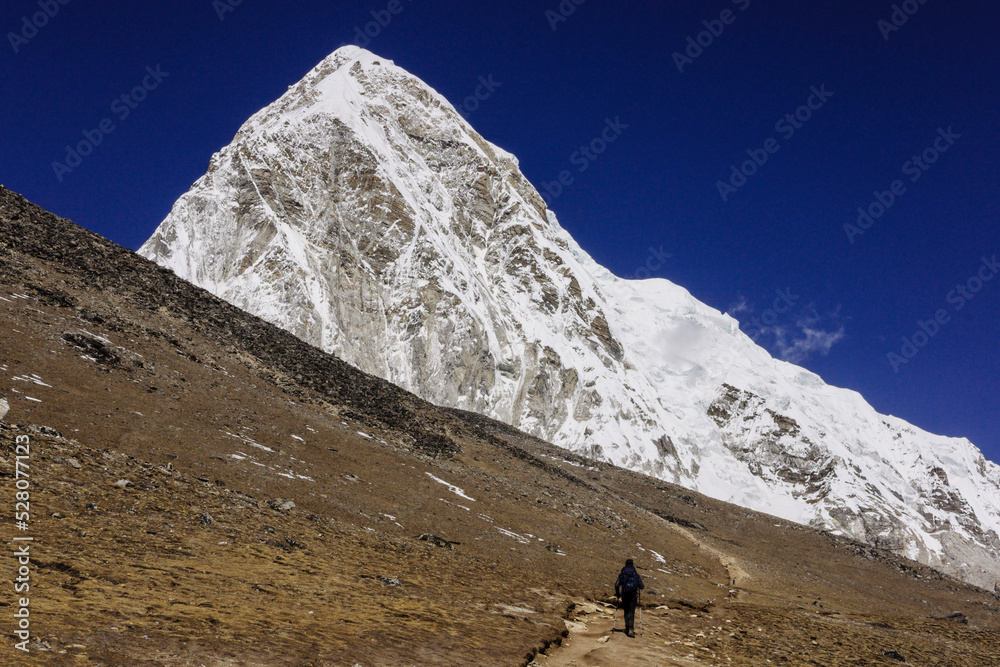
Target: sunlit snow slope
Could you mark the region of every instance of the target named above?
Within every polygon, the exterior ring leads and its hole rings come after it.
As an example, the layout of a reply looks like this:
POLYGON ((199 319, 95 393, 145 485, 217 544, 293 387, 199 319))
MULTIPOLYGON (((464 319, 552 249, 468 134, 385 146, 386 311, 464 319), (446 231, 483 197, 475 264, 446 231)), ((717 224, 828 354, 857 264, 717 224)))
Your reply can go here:
POLYGON ((177 274, 369 372, 384 377, 436 403, 479 411, 572 450, 684 484, 715 497, 875 543, 992 589, 1000 579, 1000 470, 967 441, 930 435, 896 418, 879 415, 857 393, 828 386, 815 374, 773 358, 741 333, 735 320, 695 300, 687 291, 665 280, 621 280, 594 262, 561 227, 511 155, 481 138, 443 97, 392 63, 356 47, 344 47, 327 58, 281 98, 248 120, 231 144, 212 157, 208 172, 180 200, 140 252, 177 274))

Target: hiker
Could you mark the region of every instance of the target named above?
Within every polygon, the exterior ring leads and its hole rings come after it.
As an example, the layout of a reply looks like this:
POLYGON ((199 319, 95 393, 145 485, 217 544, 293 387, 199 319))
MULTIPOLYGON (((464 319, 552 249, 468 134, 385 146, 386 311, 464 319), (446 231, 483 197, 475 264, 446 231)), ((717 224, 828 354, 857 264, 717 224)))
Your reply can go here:
POLYGON ((626 560, 625 565, 622 569, 615 584, 615 596, 621 598, 621 604, 624 608, 625 631, 627 636, 634 638, 634 618, 640 590, 644 589, 644 585, 640 576, 633 564, 632 558, 626 560))

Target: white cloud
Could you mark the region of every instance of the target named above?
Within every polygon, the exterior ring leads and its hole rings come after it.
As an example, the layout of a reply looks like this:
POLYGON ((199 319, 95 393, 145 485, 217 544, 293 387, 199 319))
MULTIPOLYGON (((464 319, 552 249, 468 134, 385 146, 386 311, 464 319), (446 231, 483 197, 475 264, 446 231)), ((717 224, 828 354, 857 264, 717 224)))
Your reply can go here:
POLYGON ((758 343, 766 346, 778 357, 791 363, 799 364, 816 355, 826 356, 835 345, 846 338, 846 329, 842 322, 839 307, 825 316, 819 315, 813 303, 801 308, 797 315, 787 314, 787 318, 794 319, 794 323, 779 323, 769 326, 761 326, 755 339, 758 343), (770 337, 774 344, 766 345, 764 337, 770 337))
POLYGON ((753 312, 754 308, 752 304, 751 305, 743 294, 738 294, 738 300, 729 306, 727 313, 733 316, 743 313, 753 312))
POLYGON ((831 350, 833 346, 845 338, 846 334, 843 325, 835 330, 827 331, 817 327, 818 319, 803 319, 796 322, 797 328, 790 337, 787 330, 779 327, 775 332, 776 345, 780 358, 791 363, 802 363, 814 354, 827 355, 831 350))

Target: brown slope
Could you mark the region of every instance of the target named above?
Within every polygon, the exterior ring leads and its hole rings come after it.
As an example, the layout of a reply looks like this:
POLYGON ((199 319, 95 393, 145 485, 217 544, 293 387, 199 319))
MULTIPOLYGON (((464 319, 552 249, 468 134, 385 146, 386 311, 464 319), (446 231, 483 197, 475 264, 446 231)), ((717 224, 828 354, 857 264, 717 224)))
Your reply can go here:
MULTIPOLYGON (((27 660, 50 664, 217 664, 521 664, 537 650, 561 639, 566 613, 591 623, 590 634, 605 635, 609 620, 583 603, 607 598, 621 559, 632 554, 645 569, 647 603, 671 608, 646 611, 648 634, 634 644, 586 644, 586 633, 571 637, 567 651, 587 648, 589 664, 616 664, 623 654, 653 664, 689 664, 689 652, 708 664, 760 664, 783 658, 795 664, 880 664, 882 651, 895 650, 920 664, 989 665, 998 635, 997 597, 878 551, 712 500, 636 474, 580 459, 481 416, 438 408, 341 362, 195 288, 131 253, 0 189, 0 392, 12 405, 1 433, 5 487, 13 494, 11 442, 18 433, 32 437, 34 574, 32 630, 38 640, 27 660), (62 436, 30 431, 28 424, 53 426, 62 436), (965 615, 967 624, 933 618, 957 611, 965 615), (469 501, 429 475, 462 488, 469 501), (426 541, 425 533, 459 544, 426 541)), ((0 645, 0 661, 24 660, 9 642, 0 645)), ((559 649, 537 660, 562 665, 559 649)))

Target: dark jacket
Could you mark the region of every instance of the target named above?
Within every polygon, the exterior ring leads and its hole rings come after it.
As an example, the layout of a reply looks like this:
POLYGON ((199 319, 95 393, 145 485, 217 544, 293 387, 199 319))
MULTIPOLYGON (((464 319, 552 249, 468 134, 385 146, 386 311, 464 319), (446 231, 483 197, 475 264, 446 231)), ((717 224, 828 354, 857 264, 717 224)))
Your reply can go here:
POLYGON ((642 590, 644 587, 641 577, 633 566, 626 566, 623 567, 615 584, 615 591, 616 597, 621 597, 621 591, 624 589, 626 577, 631 574, 637 579, 637 590, 642 590))

